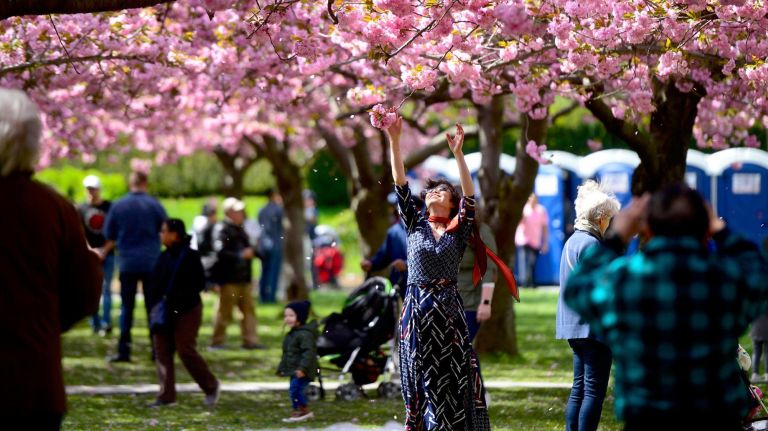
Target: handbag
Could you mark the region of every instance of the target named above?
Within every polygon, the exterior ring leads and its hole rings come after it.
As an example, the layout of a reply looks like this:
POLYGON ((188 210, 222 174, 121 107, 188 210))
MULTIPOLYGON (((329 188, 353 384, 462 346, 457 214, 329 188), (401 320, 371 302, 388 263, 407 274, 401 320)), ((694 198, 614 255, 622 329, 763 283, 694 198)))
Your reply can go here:
POLYGON ((149 315, 149 320, 150 332, 155 333, 160 332, 166 329, 170 322, 169 322, 167 302, 167 298, 173 288, 173 284, 175 280, 178 269, 188 249, 184 248, 175 262, 173 271, 169 280, 168 285, 162 297, 151 309, 149 315))

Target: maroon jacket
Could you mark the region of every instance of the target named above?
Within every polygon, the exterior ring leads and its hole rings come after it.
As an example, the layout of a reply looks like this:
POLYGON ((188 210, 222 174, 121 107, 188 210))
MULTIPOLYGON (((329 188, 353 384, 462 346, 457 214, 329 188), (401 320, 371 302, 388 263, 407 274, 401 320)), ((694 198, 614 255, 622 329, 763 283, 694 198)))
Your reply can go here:
POLYGON ((61 334, 82 318, 95 312, 98 307, 102 278, 101 266, 98 257, 88 249, 78 213, 72 205, 50 188, 32 180, 29 175, 14 174, 7 177, 0 177, 0 280, 0 421, 3 416, 17 416, 41 413, 64 413, 66 406, 61 360, 61 334))

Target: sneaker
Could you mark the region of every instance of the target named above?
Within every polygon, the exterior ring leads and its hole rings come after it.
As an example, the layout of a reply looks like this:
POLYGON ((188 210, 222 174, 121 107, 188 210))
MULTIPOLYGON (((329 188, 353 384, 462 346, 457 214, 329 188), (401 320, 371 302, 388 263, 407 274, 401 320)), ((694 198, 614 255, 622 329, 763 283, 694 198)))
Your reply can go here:
POLYGON ((768 382, 768 373, 764 374, 763 373, 761 381, 764 382, 768 382))
POLYGON ((242 348, 248 350, 263 350, 267 348, 265 345, 258 343, 252 343, 250 344, 244 344, 243 343, 242 348))
POLYGON ((155 400, 154 402, 148 405, 148 408, 152 409, 157 408, 171 406, 177 405, 175 401, 169 401, 155 400))
POLYGON ((314 417, 314 413, 308 410, 304 412, 299 414, 293 421, 294 422, 299 422, 303 421, 308 420, 314 417))
POLYGON ((130 357, 117 354, 117 355, 110 356, 108 359, 108 362, 113 363, 121 362, 130 363, 131 361, 130 357))
POLYGON ((298 411, 300 410, 293 410, 290 416, 282 419, 282 422, 287 423, 291 422, 295 422, 297 417, 298 417, 302 414, 298 411))
POLYGON ((219 383, 214 391, 210 394, 205 395, 204 404, 209 407, 213 407, 218 401, 220 396, 221 384, 219 383))
POLYGON ((752 373, 750 379, 751 382, 754 383, 759 381, 759 375, 756 373, 752 373))
POLYGON ((216 351, 225 350, 226 348, 226 346, 222 344, 220 345, 212 345, 208 346, 207 350, 210 351, 216 351))

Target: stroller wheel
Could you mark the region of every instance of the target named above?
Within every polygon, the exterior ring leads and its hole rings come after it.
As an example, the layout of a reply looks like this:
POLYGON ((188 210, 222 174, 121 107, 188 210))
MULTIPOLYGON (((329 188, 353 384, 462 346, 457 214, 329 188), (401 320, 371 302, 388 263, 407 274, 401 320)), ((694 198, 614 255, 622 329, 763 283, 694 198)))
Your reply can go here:
POLYGON ((391 382, 384 382, 379 385, 377 390, 379 395, 384 398, 389 399, 399 398, 401 395, 401 389, 399 385, 395 383, 391 382))
POLYGON ((349 383, 339 386, 336 391, 336 395, 337 399, 345 401, 350 401, 358 399, 362 396, 361 388, 354 384, 349 383))
POLYGON ((306 396, 309 401, 316 401, 320 400, 321 396, 321 392, 319 387, 316 385, 312 384, 306 387, 305 394, 306 396))

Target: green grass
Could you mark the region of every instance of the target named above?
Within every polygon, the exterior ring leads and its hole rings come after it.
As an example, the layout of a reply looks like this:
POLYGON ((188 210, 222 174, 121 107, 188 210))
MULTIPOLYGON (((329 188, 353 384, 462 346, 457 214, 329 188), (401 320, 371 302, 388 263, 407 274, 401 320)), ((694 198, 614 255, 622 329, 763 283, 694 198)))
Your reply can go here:
MULTIPOLYGON (((345 264, 342 273, 342 283, 355 284, 362 278, 362 271, 359 266, 361 258, 360 252, 359 235, 355 218, 353 213, 348 207, 320 207, 319 212, 318 223, 332 226, 338 233, 341 240, 339 246, 345 260, 345 264)), ((210 198, 201 197, 197 198, 165 198, 159 199, 170 217, 179 218, 185 222, 187 229, 191 229, 193 219, 199 214, 203 205, 210 198)), ((268 202, 264 196, 247 196, 243 198, 246 205, 246 213, 249 218, 256 218, 260 209, 268 202)), ((255 264, 255 274, 260 274, 260 267, 257 260, 255 264)), ((216 197, 220 205, 224 198, 222 195, 216 197)), ((223 216, 219 209, 219 217, 223 216)))
MULTIPOLYGON (((115 429, 124 430, 161 430, 252 429, 283 428, 281 419, 289 410, 287 396, 281 392, 260 393, 224 393, 220 405, 211 411, 202 407, 202 393, 180 394, 177 407, 148 411, 145 406, 153 400, 153 395, 117 396, 70 396, 70 411, 64 425, 65 430, 115 429)), ((521 294, 523 301, 516 306, 520 355, 513 357, 502 355, 488 355, 481 358, 483 376, 487 380, 570 382, 572 355, 566 342, 554 339, 557 292, 525 289, 521 294)), ((134 331, 134 363, 109 365, 104 358, 116 348, 117 334, 108 339, 94 336, 87 324, 82 323, 63 336, 63 361, 66 384, 71 385, 134 384, 155 382, 154 364, 149 360, 149 347, 144 313, 139 302, 134 331)), ((229 350, 209 352, 204 348, 210 341, 215 298, 214 294, 204 294, 204 321, 198 342, 202 353, 218 378, 225 382, 252 381, 283 381, 274 375, 279 360, 282 338, 285 332, 281 319, 282 305, 258 305, 259 333, 268 350, 248 351, 239 349, 239 328, 233 323, 228 330, 229 350)), ((494 430, 562 430, 564 410, 569 390, 565 389, 490 389, 492 400, 490 413, 494 430)), ((328 400, 316 403, 313 407, 318 417, 311 426, 321 428, 337 422, 352 421, 361 426, 380 427, 388 420, 402 421, 402 401, 374 399, 345 402, 334 401, 331 393, 328 400)), ((315 314, 322 317, 340 309, 346 296, 343 291, 311 292, 315 314)), ((620 426, 613 420, 612 393, 609 389, 600 430, 619 430, 620 426)), ((176 370, 178 383, 192 382, 191 378, 177 359, 176 370)), ((741 343, 747 347, 750 339, 745 335, 741 343)))
MULTIPOLYGON (((317 417, 312 422, 295 425, 282 424, 281 419, 291 411, 288 397, 283 392, 265 392, 261 393, 224 393, 218 405, 212 409, 203 408, 201 394, 180 394, 176 406, 150 410, 145 407, 152 398, 148 396, 105 396, 101 397, 75 396, 68 397, 71 411, 64 422, 63 430, 249 430, 311 427, 321 429, 340 422, 350 422, 362 427, 371 428, 382 427, 388 420, 401 423, 403 411, 402 400, 389 400, 374 398, 345 402, 329 399, 310 404, 317 417)), ((564 423, 564 408, 568 395, 568 390, 517 389, 489 391, 492 398, 489 411, 493 429, 499 431, 562 430, 564 423)), ((616 431, 621 429, 610 413, 612 407, 610 398, 605 404, 600 431, 616 431)))
MULTIPOLYGON (((565 341, 554 340, 555 311, 557 295, 555 291, 526 290, 522 291, 523 302, 516 306, 520 355, 511 358, 505 355, 489 355, 482 358, 484 378, 525 381, 569 382, 571 378, 571 353, 565 341)), ((129 384, 154 381, 154 368, 149 359, 149 341, 143 304, 137 300, 133 333, 134 363, 109 365, 104 359, 114 352, 117 340, 117 331, 109 338, 95 337, 84 322, 66 334, 63 339, 64 367, 67 385, 129 384)), ((215 374, 225 381, 280 381, 273 373, 279 361, 282 338, 285 332, 282 322, 282 305, 260 305, 257 310, 259 336, 269 349, 261 351, 246 351, 240 349, 239 327, 233 322, 228 329, 228 344, 232 349, 203 353, 215 374)), ((340 309, 346 296, 344 292, 329 291, 325 292, 312 292, 313 310, 321 318, 340 309)), ((217 296, 207 292, 203 297, 205 306, 203 323, 197 343, 204 347, 211 341, 213 316, 217 296)), ((178 367, 178 382, 192 382, 183 367, 178 367)), ((115 307, 113 321, 117 324, 119 311, 115 307)))

